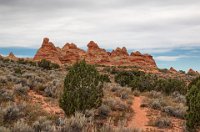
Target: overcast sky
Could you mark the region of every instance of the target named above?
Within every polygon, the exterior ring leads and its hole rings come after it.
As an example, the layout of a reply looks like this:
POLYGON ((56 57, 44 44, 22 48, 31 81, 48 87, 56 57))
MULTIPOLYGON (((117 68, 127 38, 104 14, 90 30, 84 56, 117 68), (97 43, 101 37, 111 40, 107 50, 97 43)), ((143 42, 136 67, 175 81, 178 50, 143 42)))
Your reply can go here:
POLYGON ((56 45, 61 46, 68 42, 75 42, 78 46, 83 47, 91 40, 98 42, 103 48, 113 48, 117 46, 125 46, 129 48, 139 49, 166 48, 200 46, 200 36, 199 38, 200 30, 200 0, 103 0, 34 0, 0 0, 0 46, 16 46, 39 47, 41 43, 41 39, 46 36, 50 38, 56 45))
MULTIPOLYGON (((35 48, 39 48, 43 37, 49 37, 54 44, 61 47, 67 42, 74 42, 80 47, 85 47, 90 40, 94 40, 102 47, 108 49, 125 46, 129 49, 133 49, 151 53, 167 52, 176 49, 195 49, 196 47, 200 47, 200 0, 0 0, 0 47, 10 47, 15 46, 35 48)), ((168 61, 186 57, 185 55, 178 55, 171 58, 168 56, 158 56, 158 59, 163 60, 163 58, 168 61)))

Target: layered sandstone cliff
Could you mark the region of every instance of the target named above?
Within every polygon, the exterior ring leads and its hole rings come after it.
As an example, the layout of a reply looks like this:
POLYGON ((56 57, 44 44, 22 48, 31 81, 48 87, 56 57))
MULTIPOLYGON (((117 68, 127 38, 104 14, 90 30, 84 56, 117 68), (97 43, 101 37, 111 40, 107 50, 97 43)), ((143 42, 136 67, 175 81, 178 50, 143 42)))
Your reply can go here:
POLYGON ((147 54, 142 54, 139 52, 133 52, 129 55, 126 48, 125 47, 121 48, 117 48, 111 52, 107 52, 106 50, 99 47, 98 44, 93 41, 90 41, 87 46, 88 47, 87 51, 85 51, 77 47, 75 44, 71 43, 67 43, 62 47, 64 48, 55 47, 53 43, 49 42, 49 38, 44 38, 43 41, 41 48, 38 50, 34 58, 35 61, 38 61, 42 59, 45 59, 50 61, 61 65, 64 64, 72 64, 80 60, 85 59, 88 63, 92 64, 96 64, 108 66, 137 66, 151 68, 157 68, 156 64, 152 56, 147 54))

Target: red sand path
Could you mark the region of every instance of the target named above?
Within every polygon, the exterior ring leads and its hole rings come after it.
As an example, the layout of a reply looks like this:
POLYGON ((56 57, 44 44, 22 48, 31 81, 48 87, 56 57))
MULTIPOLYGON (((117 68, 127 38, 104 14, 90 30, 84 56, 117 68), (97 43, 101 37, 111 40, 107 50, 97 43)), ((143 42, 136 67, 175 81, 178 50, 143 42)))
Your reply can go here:
POLYGON ((142 96, 140 97, 134 97, 133 105, 132 106, 133 111, 134 109, 134 114, 133 118, 128 124, 129 127, 133 127, 142 129, 143 130, 147 129, 148 128, 150 127, 148 125, 147 127, 149 119, 147 117, 147 113, 145 109, 146 108, 141 108, 140 106, 142 102, 143 97, 142 96))

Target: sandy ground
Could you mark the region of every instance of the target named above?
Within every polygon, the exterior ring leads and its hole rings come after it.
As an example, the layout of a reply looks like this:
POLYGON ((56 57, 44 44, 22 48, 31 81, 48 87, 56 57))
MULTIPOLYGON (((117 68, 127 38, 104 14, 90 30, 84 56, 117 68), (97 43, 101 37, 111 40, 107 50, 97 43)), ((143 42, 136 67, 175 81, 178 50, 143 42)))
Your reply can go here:
POLYGON ((145 98, 144 96, 140 96, 138 97, 134 97, 134 102, 133 100, 132 108, 134 112, 134 115, 130 121, 129 123, 128 121, 128 127, 131 127, 138 128, 142 131, 147 132, 181 132, 183 131, 183 127, 181 125, 183 122, 183 120, 172 117, 170 117, 171 121, 172 121, 173 127, 169 129, 160 129, 156 127, 150 126, 148 126, 149 120, 151 118, 155 118, 160 116, 160 111, 156 110, 154 110, 147 108, 140 107, 141 104, 143 99, 145 98))
POLYGON ((48 112, 46 113, 55 114, 60 116, 64 116, 64 113, 62 109, 57 105, 50 102, 45 101, 47 100, 47 97, 45 97, 31 90, 29 93, 29 95, 31 99, 32 103, 36 103, 40 104, 44 111, 48 112))

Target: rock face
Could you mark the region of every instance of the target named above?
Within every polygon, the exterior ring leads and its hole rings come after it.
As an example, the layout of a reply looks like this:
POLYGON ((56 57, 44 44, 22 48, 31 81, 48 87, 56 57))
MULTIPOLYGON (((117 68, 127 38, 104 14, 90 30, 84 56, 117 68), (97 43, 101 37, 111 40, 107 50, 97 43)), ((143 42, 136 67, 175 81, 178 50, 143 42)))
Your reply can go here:
POLYGON ((61 55, 58 51, 57 49, 51 41, 50 43, 48 38, 44 38, 43 41, 41 48, 39 49, 34 57, 34 60, 37 61, 42 60, 40 59, 45 59, 58 64, 62 64, 59 58, 60 54, 61 55))
POLYGON ((71 43, 67 43, 62 47, 64 48, 55 47, 53 43, 49 42, 49 38, 44 38, 43 41, 41 48, 38 50, 34 58, 35 61, 38 61, 42 59, 45 59, 61 65, 64 64, 72 64, 80 60, 85 59, 88 63, 92 64, 96 64, 108 66, 137 66, 151 68, 157 68, 156 64, 152 56, 147 54, 141 54, 139 51, 133 52, 129 55, 126 48, 125 47, 121 48, 117 48, 111 52, 112 53, 106 51, 106 50, 99 47, 98 44, 93 41, 90 41, 87 46, 88 47, 87 51, 85 51, 77 47, 75 44, 71 43))

